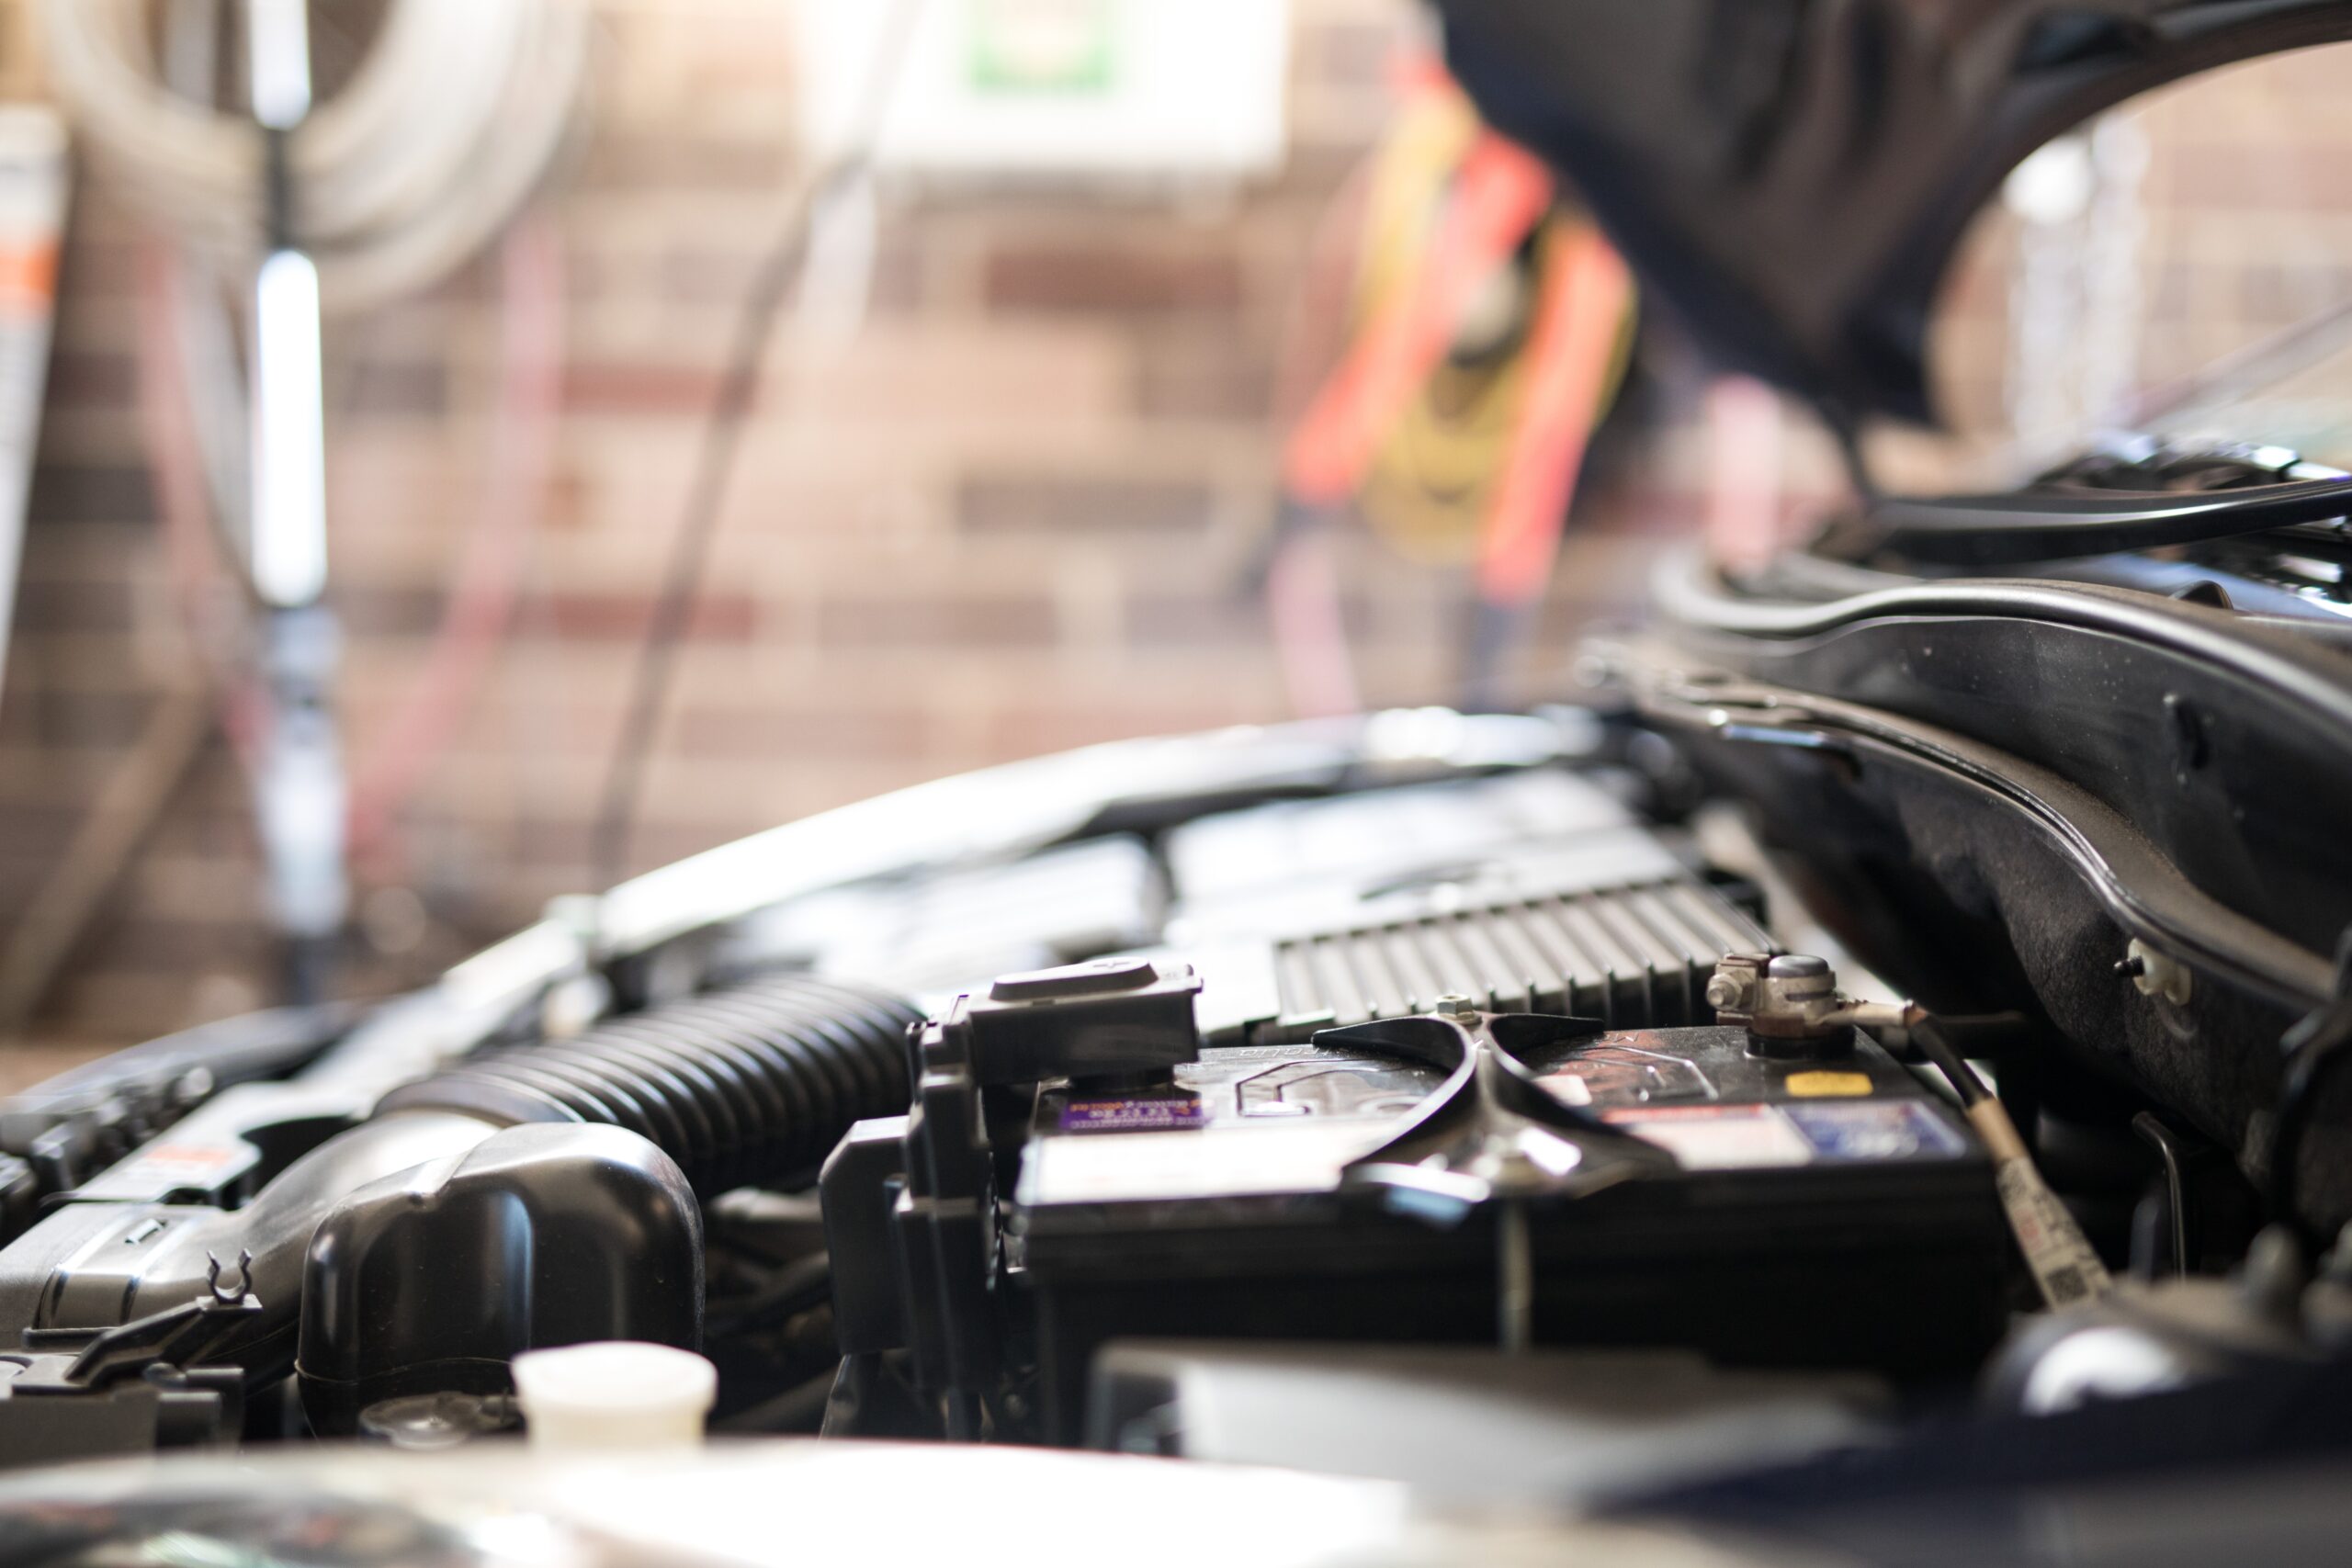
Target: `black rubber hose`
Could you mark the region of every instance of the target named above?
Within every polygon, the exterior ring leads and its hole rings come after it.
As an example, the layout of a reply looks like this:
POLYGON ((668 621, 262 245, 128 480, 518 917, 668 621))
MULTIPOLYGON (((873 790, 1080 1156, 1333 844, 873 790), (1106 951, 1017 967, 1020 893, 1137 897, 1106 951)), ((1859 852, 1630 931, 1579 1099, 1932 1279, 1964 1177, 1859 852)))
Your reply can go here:
POLYGON ((569 1040, 499 1048, 387 1095, 379 1110, 447 1110, 505 1124, 564 1121, 617 1124, 648 1138, 678 1163, 698 1193, 706 1198, 741 1185, 793 1183, 809 1176, 854 1121, 905 1112, 910 1100, 904 1035, 921 1014, 905 1001, 876 988, 797 974, 752 981, 605 1021, 569 1040))

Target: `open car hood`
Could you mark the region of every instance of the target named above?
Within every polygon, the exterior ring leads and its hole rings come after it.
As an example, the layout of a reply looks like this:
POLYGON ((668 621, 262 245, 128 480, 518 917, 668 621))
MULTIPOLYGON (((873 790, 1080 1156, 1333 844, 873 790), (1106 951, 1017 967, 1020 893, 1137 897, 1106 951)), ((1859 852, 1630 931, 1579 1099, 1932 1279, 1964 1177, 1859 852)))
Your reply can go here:
POLYGON ((1571 179, 1645 279, 1714 358, 1811 399, 1841 420, 1876 413, 1930 423, 1923 342, 1939 279, 1971 218, 2012 166, 2044 141, 2132 95, 2237 60, 2352 37, 2351 0, 1440 0, 1451 66, 1492 124, 1546 156, 1571 179))

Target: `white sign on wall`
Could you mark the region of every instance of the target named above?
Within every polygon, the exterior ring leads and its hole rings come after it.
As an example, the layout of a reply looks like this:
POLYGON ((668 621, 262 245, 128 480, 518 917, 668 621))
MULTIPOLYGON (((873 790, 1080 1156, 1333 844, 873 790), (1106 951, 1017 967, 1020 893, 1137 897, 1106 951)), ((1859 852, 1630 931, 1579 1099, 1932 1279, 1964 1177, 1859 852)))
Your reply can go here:
MULTIPOLYGON (((880 171, 948 175, 1242 177, 1272 172, 1283 156, 1290 15, 1285 0, 916 0, 918 9, 878 138, 876 164, 880 171)), ((837 157, 860 130, 856 122, 894 7, 881 0, 799 0, 795 8, 802 132, 819 159, 837 157)))

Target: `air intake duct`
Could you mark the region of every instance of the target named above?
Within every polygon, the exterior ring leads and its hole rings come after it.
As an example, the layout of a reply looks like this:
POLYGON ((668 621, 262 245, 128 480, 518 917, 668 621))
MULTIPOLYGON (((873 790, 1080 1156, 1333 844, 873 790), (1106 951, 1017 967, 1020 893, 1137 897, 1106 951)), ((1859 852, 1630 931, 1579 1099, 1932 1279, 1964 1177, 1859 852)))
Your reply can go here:
POLYGON ((300 1294, 299 1367, 304 1404, 318 1431, 347 1435, 371 1406, 428 1395, 494 1396, 507 1387, 507 1361, 526 1348, 628 1337, 697 1349, 702 1333, 702 1231, 696 1201, 749 1182, 801 1182, 855 1120, 904 1111, 910 1099, 905 1030, 917 1015, 902 1001, 864 987, 797 975, 757 980, 608 1021, 571 1039, 499 1049, 396 1091, 379 1105, 378 1125, 458 1116, 497 1130, 455 1158, 429 1162, 360 1189, 334 1205, 311 1234, 300 1294))
POLYGON ((908 1003, 879 989, 799 974, 756 980, 606 1021, 571 1039, 486 1052, 387 1096, 378 1111, 449 1111, 502 1124, 582 1122, 617 1125, 643 1136, 672 1156, 704 1199, 743 1184, 804 1184, 854 1121, 904 1112, 910 1098, 904 1033, 921 1017, 908 1003))

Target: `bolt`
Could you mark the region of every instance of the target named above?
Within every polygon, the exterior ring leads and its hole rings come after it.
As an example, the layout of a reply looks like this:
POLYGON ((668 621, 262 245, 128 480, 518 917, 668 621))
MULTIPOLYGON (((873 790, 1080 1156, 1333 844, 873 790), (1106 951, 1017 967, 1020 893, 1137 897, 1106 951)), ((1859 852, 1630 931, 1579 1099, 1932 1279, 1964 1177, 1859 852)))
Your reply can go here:
POLYGON ((1831 971, 1826 960, 1812 954, 1781 954, 1770 959, 1767 971, 1769 977, 1775 979, 1816 978, 1828 976, 1831 971))
POLYGON ((1736 975, 1719 972, 1710 978, 1705 988, 1705 1000, 1710 1007, 1722 1010, 1736 1009, 1745 1001, 1747 990, 1746 984, 1736 975))
POLYGON ((2147 973, 2144 956, 2133 955, 2116 962, 2112 966, 2115 973, 2121 976, 2136 978, 2147 973))

